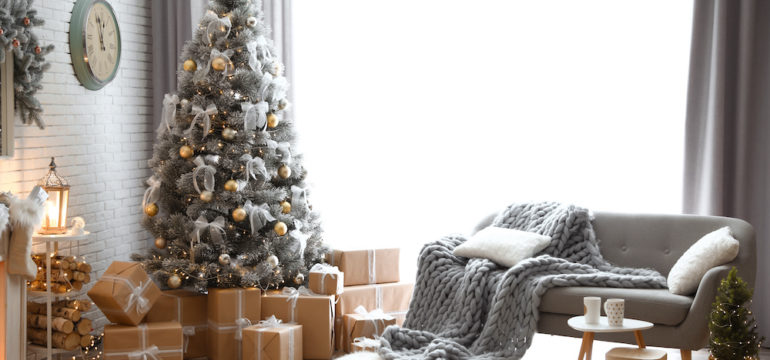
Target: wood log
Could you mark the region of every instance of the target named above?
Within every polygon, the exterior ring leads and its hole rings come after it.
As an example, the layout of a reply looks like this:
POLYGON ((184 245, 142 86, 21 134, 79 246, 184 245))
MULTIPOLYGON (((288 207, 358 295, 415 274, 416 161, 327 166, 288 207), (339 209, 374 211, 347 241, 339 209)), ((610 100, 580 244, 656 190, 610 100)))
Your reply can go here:
POLYGON ((69 288, 70 288, 67 284, 57 283, 52 283, 52 292, 59 294, 66 293, 69 288))
POLYGON ((82 335, 80 343, 80 346, 83 348, 90 346, 93 339, 92 335, 85 334, 87 335, 82 335))
POLYGON ((81 318, 81 319, 76 325, 76 329, 78 334, 82 335, 86 335, 92 331, 92 322, 90 319, 86 318, 81 318))
POLYGON ((63 307, 82 311, 86 311, 90 310, 92 303, 87 300, 59 300, 61 301, 54 302, 52 306, 59 307, 63 307))
MULTIPOLYGON (((56 316, 64 317, 72 321, 79 321, 82 314, 82 311, 86 311, 91 308, 91 304, 89 301, 77 300, 63 300, 52 304, 52 312, 56 316), (74 319, 73 320, 73 316, 78 318, 74 319), (59 314, 69 314, 67 315, 61 315, 59 314), (76 310, 73 306, 78 308, 76 310), (70 306, 64 306, 65 304, 70 306)), ((27 311, 34 314, 46 314, 46 303, 27 302, 27 311)))
MULTIPOLYGON (((57 256, 51 259, 51 267, 53 268, 69 270, 72 268, 73 263, 68 260, 60 256, 57 256)), ((32 256, 33 260, 39 268, 45 268, 46 264, 45 255, 43 254, 37 254, 32 256)))
POLYGON ((73 271, 72 274, 72 279, 77 280, 75 281, 80 281, 82 282, 85 278, 85 273, 78 271, 73 271))
MULTIPOLYGON (((51 282, 65 282, 73 278, 73 273, 71 270, 55 269, 51 269, 51 282)), ((45 282, 46 278, 46 272, 44 268, 43 270, 39 270, 37 274, 35 279, 39 281, 45 282)))
POLYGON ((59 307, 55 308, 52 308, 52 315, 65 318, 75 322, 79 321, 81 318, 81 312, 78 310, 68 308, 59 307))
POLYGON ((28 302, 27 305, 27 311, 34 314, 45 314, 46 312, 46 304, 44 303, 28 302))
MULTIPOLYGON (((51 322, 52 324, 52 329, 66 334, 72 333, 74 330, 74 323, 70 320, 60 317, 53 317, 51 322)), ((45 315, 33 314, 29 313, 27 318, 28 322, 28 326, 35 328, 42 329, 46 329, 47 325, 47 318, 45 315)))
POLYGON ((91 278, 89 273, 84 273, 85 276, 84 277, 83 283, 90 283, 91 278))
POLYGON ((92 266, 84 261, 82 261, 78 263, 77 264, 76 270, 87 274, 91 272, 92 270, 92 266))
MULTIPOLYGON (((68 350, 75 350, 80 344, 82 337, 76 333, 67 334, 59 332, 52 332, 52 347, 68 350)), ((47 337, 46 330, 31 328, 27 328, 28 339, 34 343, 43 346, 47 346, 47 337)))
POLYGON ((71 288, 78 291, 82 289, 83 285, 83 282, 79 281, 71 281, 69 285, 70 285, 71 288))

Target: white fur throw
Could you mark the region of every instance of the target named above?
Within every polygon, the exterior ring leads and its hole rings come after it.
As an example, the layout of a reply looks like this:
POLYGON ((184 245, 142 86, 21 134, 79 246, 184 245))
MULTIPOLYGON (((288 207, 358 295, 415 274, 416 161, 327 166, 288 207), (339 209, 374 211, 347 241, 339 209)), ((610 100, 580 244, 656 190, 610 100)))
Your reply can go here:
POLYGON ((739 249, 739 242, 732 235, 729 227, 724 227, 705 235, 689 248, 677 261, 669 273, 667 283, 671 293, 681 295, 691 295, 696 291, 702 278, 710 268, 730 262, 737 256, 739 249))
POLYGON ((498 264, 508 267, 512 267, 521 261, 532 256, 541 251, 550 243, 552 237, 531 232, 493 226, 489 226, 475 234, 467 241, 454 249, 454 255, 470 258, 486 258, 498 264))

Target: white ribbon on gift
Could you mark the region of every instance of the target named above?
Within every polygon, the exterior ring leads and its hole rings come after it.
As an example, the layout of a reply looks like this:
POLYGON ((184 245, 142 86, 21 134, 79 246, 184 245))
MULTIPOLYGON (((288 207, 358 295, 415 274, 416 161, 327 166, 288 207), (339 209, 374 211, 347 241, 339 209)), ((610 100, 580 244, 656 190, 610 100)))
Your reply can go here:
POLYGON ((149 186, 145 192, 143 198, 142 208, 144 208, 149 204, 158 202, 160 198, 160 191, 161 181, 156 177, 158 176, 152 175, 146 182, 149 186))
MULTIPOLYGON (((262 333, 267 330, 271 328, 284 327, 289 327, 292 325, 286 324, 282 324, 282 321, 278 319, 273 315, 265 320, 260 321, 256 326, 260 327, 256 331, 258 332, 256 346, 255 351, 254 351, 257 355, 257 360, 262 360, 262 333)), ((294 331, 289 331, 288 344, 289 349, 288 352, 288 360, 295 360, 295 353, 294 349, 295 347, 295 340, 294 331)))
POLYGON ((292 210, 297 210, 301 209, 307 212, 310 210, 308 205, 307 198, 306 189, 292 184, 291 189, 292 196, 291 201, 291 206, 292 210))
POLYGON ((369 284, 375 284, 377 283, 376 278, 376 249, 369 249, 368 251, 367 249, 368 254, 368 258, 369 278, 369 284))
POLYGON ((234 325, 227 325, 219 324, 209 321, 208 325, 210 329, 216 332, 235 330, 234 336, 237 344, 237 349, 238 359, 242 359, 242 337, 243 329, 251 325, 251 320, 245 317, 243 313, 243 298, 245 294, 243 289, 236 289, 236 317, 234 325))
POLYGON ((284 287, 282 291, 282 295, 288 295, 286 300, 289 304, 289 313, 291 314, 289 322, 294 323, 296 316, 296 304, 298 299, 300 295, 305 295, 310 296, 315 295, 311 290, 303 286, 301 286, 297 289, 289 287, 284 287))
POLYGON ((310 270, 311 273, 321 273, 320 288, 325 290, 325 277, 332 275, 337 275, 337 279, 336 288, 335 294, 341 294, 343 291, 343 282, 342 273, 338 267, 327 264, 321 263, 316 263, 310 270))
POLYGON ((204 173, 204 188, 208 191, 214 191, 215 181, 214 174, 216 173, 216 169, 211 165, 207 165, 202 157, 199 156, 194 159, 193 163, 197 166, 193 172, 193 182, 194 188, 199 194, 202 192, 199 187, 197 181, 197 176, 202 170, 204 173))
POLYGON ((270 212, 269 207, 266 203, 264 203, 258 206, 251 204, 253 203, 249 200, 244 204, 243 208, 246 212, 248 214, 252 233, 254 233, 260 230, 270 222, 276 220, 270 212))
POLYGON ((223 217, 221 216, 216 217, 213 222, 208 222, 205 216, 202 215, 194 222, 195 230, 192 235, 191 240, 190 249, 191 261, 195 264, 194 246, 196 243, 200 243, 200 238, 201 232, 208 228, 209 230, 211 240, 215 243, 219 244, 223 243, 223 238, 226 234, 224 229, 225 221, 223 217))
POLYGON ((245 154, 240 157, 240 160, 246 162, 245 167, 245 182, 247 185, 251 177, 253 179, 258 181, 257 174, 261 175, 263 180, 267 180, 269 177, 268 171, 267 171, 264 160, 259 157, 253 157, 249 154, 245 154))
POLYGON ((216 115, 218 112, 216 105, 210 102, 204 110, 200 105, 194 104, 192 107, 191 111, 194 115, 191 125, 187 131, 190 135, 194 127, 197 122, 201 119, 203 120, 203 138, 206 138, 210 130, 211 126, 211 116, 216 115))
POLYGON ((265 101, 261 101, 253 105, 251 102, 241 102, 241 109, 244 114, 244 129, 251 130, 266 131, 267 127, 267 113, 269 110, 269 104, 265 101))
POLYGON ((166 131, 171 131, 170 122, 174 120, 176 116, 176 108, 180 101, 179 97, 175 94, 165 94, 164 97, 161 123, 157 130, 158 135, 160 135, 166 131))
POLYGON ((104 358, 107 359, 119 358, 133 360, 161 360, 161 355, 168 354, 180 354, 181 358, 183 351, 181 348, 173 349, 165 349, 161 350, 157 345, 147 345, 152 342, 147 339, 147 324, 140 324, 138 326, 141 345, 139 350, 127 352, 104 352, 104 358))
POLYGON ((110 280, 114 282, 121 282, 128 286, 131 291, 126 303, 122 306, 122 310, 124 313, 129 311, 133 307, 135 307, 136 312, 140 314, 146 314, 150 309, 150 300, 143 296, 148 287, 151 283, 151 280, 141 282, 137 285, 127 278, 117 276, 109 274, 104 274, 99 280, 110 280))
POLYGON ((387 314, 379 307, 371 311, 367 311, 365 307, 359 305, 354 309, 354 313, 361 315, 365 320, 371 321, 375 329, 376 336, 381 336, 380 327, 384 325, 384 320, 392 320, 396 318, 387 314))
POLYGON ((224 33, 224 38, 228 38, 232 25, 230 18, 226 16, 221 18, 219 18, 215 12, 208 10, 204 16, 203 21, 209 20, 207 27, 206 33, 206 37, 209 45, 214 43, 213 38, 214 34, 224 33))
POLYGON ((363 337, 358 337, 353 340, 353 344, 361 347, 365 349, 374 349, 374 350, 378 349, 381 345, 380 340, 376 339, 369 338, 363 337))
MULTIPOLYGON (((182 333, 184 338, 183 347, 183 352, 187 353, 189 345, 190 338, 196 334, 196 329, 201 328, 205 328, 208 326, 205 324, 201 324, 197 325, 190 325, 182 327, 182 333)), ((182 298, 179 296, 171 295, 164 292, 160 295, 173 298, 176 300, 176 306, 177 312, 176 321, 182 324, 182 298)))

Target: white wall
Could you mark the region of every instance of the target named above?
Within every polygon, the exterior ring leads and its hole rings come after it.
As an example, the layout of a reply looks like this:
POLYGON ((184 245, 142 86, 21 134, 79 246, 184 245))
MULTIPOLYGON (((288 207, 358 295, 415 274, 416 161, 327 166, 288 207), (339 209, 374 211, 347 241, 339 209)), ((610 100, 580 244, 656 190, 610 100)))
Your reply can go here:
POLYGON ((0 159, 0 190, 25 195, 46 172, 51 156, 56 156, 59 173, 67 178, 72 186, 69 211, 70 217, 81 216, 86 220, 87 228, 92 234, 90 240, 81 244, 80 252, 94 267, 95 275, 100 275, 113 260, 127 260, 131 252, 140 251, 148 245, 148 235, 139 224, 142 217, 141 202, 145 179, 150 175, 146 162, 151 155, 153 138, 152 118, 151 57, 151 23, 150 0, 110 0, 119 22, 123 47, 119 72, 112 83, 97 91, 90 91, 81 86, 75 76, 70 59, 68 37, 69 22, 74 0, 38 0, 33 4, 47 24, 35 30, 43 44, 53 43, 56 48, 47 58, 52 66, 43 78, 43 88, 37 95, 44 108, 44 119, 48 126, 43 130, 16 122, 15 155, 10 159, 0 159))

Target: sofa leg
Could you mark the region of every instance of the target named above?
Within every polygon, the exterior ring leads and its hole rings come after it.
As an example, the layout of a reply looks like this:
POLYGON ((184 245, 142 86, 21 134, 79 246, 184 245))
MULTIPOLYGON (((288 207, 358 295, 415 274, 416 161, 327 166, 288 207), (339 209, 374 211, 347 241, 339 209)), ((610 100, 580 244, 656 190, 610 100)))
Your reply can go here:
POLYGON ((692 360, 692 354, 691 350, 687 350, 681 349, 680 351, 682 360, 692 360))

